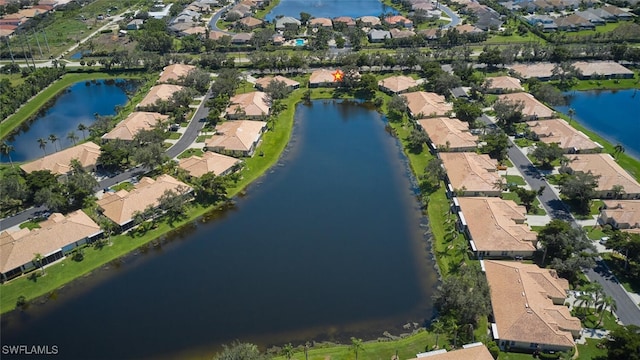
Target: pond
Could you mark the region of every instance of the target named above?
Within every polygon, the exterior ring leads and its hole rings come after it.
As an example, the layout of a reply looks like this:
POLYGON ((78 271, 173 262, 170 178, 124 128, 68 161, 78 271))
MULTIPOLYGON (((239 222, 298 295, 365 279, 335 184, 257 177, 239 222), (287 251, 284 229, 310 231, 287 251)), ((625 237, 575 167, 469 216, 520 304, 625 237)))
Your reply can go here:
MULTIPOLYGON (((53 102, 51 106, 45 109, 31 121, 23 123, 14 133, 5 139, 10 144, 14 146, 14 151, 11 155, 13 161, 23 162, 32 160, 62 149, 73 146, 73 142, 68 137, 69 132, 75 132, 80 141, 89 131, 82 132, 77 130, 79 124, 83 124, 88 127, 95 121, 94 113, 104 116, 116 114, 116 106, 126 104, 128 100, 127 94, 135 90, 140 84, 136 81, 117 79, 107 80, 83 81, 74 84, 62 92, 53 102), (47 139, 44 151, 39 147, 38 138, 47 139), (52 144, 48 139, 51 134, 55 135, 59 139, 52 144)), ((9 162, 8 157, 2 157, 1 162, 9 162)))
POLYGON ((407 332, 402 326, 409 322, 423 323, 433 316, 431 296, 438 280, 429 249, 427 219, 422 216, 408 165, 397 141, 385 131, 385 123, 378 113, 360 104, 319 100, 308 105, 298 105, 292 139, 277 165, 246 192, 231 209, 214 213, 170 236, 166 240, 62 289, 44 305, 32 305, 26 313, 14 312, 2 317, 3 344, 58 344, 61 357, 82 359, 175 358, 209 358, 224 344, 237 340, 255 343, 263 347, 316 340, 348 341, 350 335, 374 340, 387 331, 396 335, 407 332))
POLYGON ((280 15, 293 17, 299 19, 302 11, 310 14, 316 18, 325 17, 332 18, 342 16, 347 16, 355 18, 363 16, 378 16, 382 14, 397 13, 394 9, 385 5, 379 0, 281 0, 265 18, 268 21, 272 21, 275 17, 280 15))
POLYGON ((568 105, 555 108, 566 114, 569 108, 573 108, 575 112, 574 119, 587 128, 597 133, 614 145, 618 143, 623 145, 626 153, 640 160, 640 142, 637 138, 640 134, 640 91, 636 89, 610 91, 603 90, 591 91, 576 91, 565 93, 568 100, 568 105))

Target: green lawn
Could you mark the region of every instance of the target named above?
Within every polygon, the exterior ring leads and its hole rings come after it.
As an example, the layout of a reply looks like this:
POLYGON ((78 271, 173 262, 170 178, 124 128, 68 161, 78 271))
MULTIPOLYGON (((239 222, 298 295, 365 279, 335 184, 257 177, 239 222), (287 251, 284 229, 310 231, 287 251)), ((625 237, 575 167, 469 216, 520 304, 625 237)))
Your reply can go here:
POLYGON ((571 38, 579 37, 583 37, 586 35, 590 35, 606 33, 610 32, 616 29, 621 25, 626 22, 608 22, 607 24, 601 25, 596 26, 594 30, 583 30, 572 32, 562 32, 562 36, 565 36, 571 38))
POLYGON ((519 35, 516 31, 512 35, 508 36, 501 35, 499 34, 490 36, 483 44, 492 45, 500 44, 521 43, 532 43, 545 44, 546 42, 545 40, 530 32, 529 32, 524 36, 519 35))
POLYGON ((506 180, 508 184, 512 184, 520 186, 522 186, 526 185, 526 182, 523 177, 522 177, 518 175, 506 175, 506 180))
POLYGON ((623 256, 619 254, 615 253, 604 253, 600 256, 602 256, 606 263, 609 268, 624 287, 628 292, 640 293, 640 280, 636 277, 632 276, 628 276, 626 271, 624 270, 625 264, 625 260, 623 256))
POLYGON ((632 89, 636 89, 640 88, 640 74, 637 70, 635 77, 630 79, 614 79, 592 80, 579 80, 576 85, 571 88, 571 90, 581 91, 592 90, 611 90, 632 89))
POLYGON ((601 230, 603 229, 599 226, 588 226, 584 227, 585 232, 586 231, 588 238, 594 240, 598 240, 607 235, 601 230))
MULTIPOLYGON (((545 215, 546 211, 544 210, 540 204, 539 200, 537 198, 533 201, 532 207, 528 213, 528 214, 533 215, 545 215)), ((501 196, 502 199, 507 200, 511 200, 515 202, 519 205, 522 205, 522 202, 517 194, 513 192, 503 192, 501 196)))
POLYGON ((191 148, 186 150, 178 156, 178 159, 181 159, 190 157, 195 155, 196 156, 201 156, 203 155, 203 151, 201 149, 197 149, 191 148))
POLYGON ((169 134, 168 132, 167 139, 170 140, 179 140, 182 135, 181 133, 175 132, 170 132, 169 134))
POLYGON ((134 185, 130 182, 126 181, 119 184, 113 186, 110 188, 117 192, 118 191, 123 190, 130 191, 134 189, 134 185))

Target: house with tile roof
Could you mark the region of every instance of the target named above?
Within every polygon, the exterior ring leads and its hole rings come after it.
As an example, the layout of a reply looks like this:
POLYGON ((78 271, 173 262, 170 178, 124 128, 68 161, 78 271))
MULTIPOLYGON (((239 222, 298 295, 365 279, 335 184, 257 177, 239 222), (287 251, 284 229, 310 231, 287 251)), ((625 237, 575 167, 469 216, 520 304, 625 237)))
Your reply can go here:
POLYGON ((40 228, 30 230, 26 228, 15 231, 9 230, 0 232, 0 269, 2 282, 6 281, 34 269, 37 266, 45 266, 60 260, 77 247, 101 237, 102 233, 101 227, 80 209, 65 216, 59 213, 52 213, 47 220, 39 223, 40 228), (35 254, 42 254, 41 265, 33 262, 35 254))
POLYGON ((524 87, 521 85, 521 81, 516 78, 508 76, 499 76, 497 77, 491 77, 486 79, 484 86, 486 89, 487 93, 498 94, 513 92, 519 92, 524 91, 524 87))
POLYGON ((634 233, 640 233, 640 201, 634 200, 605 200, 600 212, 599 221, 602 225, 607 224, 611 225, 614 229, 634 233))
POLYGON ((333 23, 331 19, 329 18, 324 18, 320 17, 322 18, 315 18, 311 19, 308 23, 309 27, 316 28, 321 27, 329 29, 333 29, 333 23))
POLYGON ((347 27, 353 27, 357 26, 355 20, 351 17, 345 16, 341 16, 333 19, 333 23, 335 27, 339 24, 343 24, 347 27))
POLYGON ((289 16, 285 16, 277 19, 276 20, 275 26, 276 30, 283 30, 286 28, 287 24, 292 25, 296 27, 300 27, 301 26, 301 22, 297 19, 289 16))
POLYGON ((413 26, 413 22, 407 18, 401 15, 393 15, 384 18, 384 23, 391 26, 401 26, 407 28, 412 28, 413 26))
POLYGON ((294 90, 299 88, 300 83, 296 81, 280 75, 274 76, 267 76, 257 79, 255 83, 255 87, 263 92, 267 88, 272 81, 282 82, 286 85, 289 90, 294 90))
POLYGON ((561 119, 551 119, 547 120, 539 120, 527 122, 529 129, 534 135, 536 139, 548 144, 555 143, 566 153, 592 153, 601 152, 603 148, 601 145, 593 141, 583 133, 571 126, 565 121, 561 119))
POLYGON ((200 177, 207 173, 213 173, 217 176, 223 176, 229 174, 233 171, 235 165, 240 164, 241 160, 225 155, 212 152, 206 152, 201 156, 194 155, 190 157, 181 159, 178 166, 188 172, 191 177, 200 177))
POLYGON ((142 130, 152 130, 160 124, 168 120, 169 116, 154 112, 133 112, 123 120, 116 125, 116 127, 106 134, 102 136, 102 139, 107 140, 113 140, 118 139, 128 141, 132 141, 137 134, 142 130))
POLYGON ((413 78, 403 75, 398 76, 392 76, 378 81, 378 85, 381 91, 385 92, 389 94, 397 94, 406 92, 411 89, 417 86, 417 82, 413 78))
POLYGON ((617 195, 613 191, 615 186, 622 186, 624 192, 616 196, 620 199, 640 199, 640 185, 637 180, 619 165, 610 154, 601 153, 599 154, 578 154, 568 156, 569 162, 567 166, 570 172, 581 172, 586 173, 591 172, 593 175, 598 176, 597 198, 610 199, 617 195))
POLYGON ((502 190, 495 185, 501 180, 500 176, 497 171, 498 164, 496 160, 492 159, 486 154, 478 154, 474 152, 443 152, 439 154, 447 173, 447 177, 446 182, 449 195, 457 194, 459 196, 501 196, 502 190))
POLYGON ((172 98, 173 94, 179 91, 184 89, 185 87, 179 85, 167 84, 161 84, 152 87, 147 94, 143 99, 136 107, 144 109, 145 108, 150 108, 155 107, 158 101, 168 101, 172 98))
POLYGON ((230 104, 226 109, 226 117, 229 119, 262 119, 270 114, 270 102, 267 94, 260 91, 255 91, 233 96, 230 100, 230 104))
POLYGON ((196 66, 177 63, 178 64, 173 64, 165 67, 161 73, 157 83, 174 83, 185 77, 188 73, 196 68, 196 66))
POLYGON ((55 175, 63 175, 68 173, 72 170, 70 164, 73 159, 78 160, 84 169, 88 171, 95 171, 101 151, 99 146, 92 142, 87 142, 72 147, 61 150, 20 166, 21 169, 26 173, 42 170, 48 170, 55 175))
POLYGON ((467 360, 493 360, 493 357, 486 346, 481 343, 464 344, 461 349, 449 351, 445 349, 440 349, 418 354, 415 358, 409 360, 458 360, 462 359, 467 360))
POLYGON ((540 351, 568 351, 575 347, 574 339, 579 338, 582 330, 580 320, 570 314, 568 307, 564 306, 569 288, 568 280, 560 278, 554 270, 540 268, 534 264, 527 264, 517 261, 481 260, 481 266, 486 275, 489 286, 494 321, 491 325, 493 337, 501 349, 516 349, 529 352, 540 351))
POLYGON ((381 25, 381 21, 379 17, 373 16, 363 16, 359 18, 358 19, 363 26, 371 27, 372 26, 381 25))
POLYGON ((120 190, 116 192, 106 192, 101 199, 96 202, 98 206, 98 211, 120 227, 121 231, 129 229, 135 225, 133 219, 136 212, 143 212, 148 206, 157 207, 159 204, 159 200, 167 190, 180 195, 186 195, 192 192, 192 188, 186 184, 168 175, 164 174, 157 177, 155 180, 149 177, 143 177, 137 185, 130 191, 124 190, 120 190))
POLYGON ((237 23, 251 30, 259 27, 263 25, 265 23, 261 20, 250 16, 241 19, 237 21, 237 23))
POLYGON ((505 200, 495 197, 456 197, 459 219, 458 228, 463 232, 468 240, 472 250, 478 258, 532 258, 537 249, 537 235, 526 223, 526 210, 524 206, 517 205, 513 200, 505 200))
POLYGON ((498 96, 498 101, 521 102, 524 106, 521 112, 523 116, 524 120, 548 119, 554 117, 555 113, 554 111, 539 101, 531 94, 523 92, 504 94, 498 96))
POLYGON ((386 30, 376 29, 371 29, 367 35, 369 40, 369 42, 374 43, 379 42, 383 42, 387 39, 391 39, 391 34, 390 32, 386 30))
POLYGON ((316 87, 333 87, 337 86, 337 82, 334 81, 334 74, 337 70, 323 69, 317 69, 312 72, 310 76, 309 83, 309 87, 313 88, 316 87))
POLYGON ((452 105, 445 100, 444 96, 431 92, 417 91, 419 92, 412 92, 401 95, 407 99, 407 103, 410 113, 413 118, 418 118, 437 117, 446 116, 453 111, 452 105))
POLYGON ((455 118, 438 117, 438 118, 421 119, 417 120, 418 123, 427 134, 429 138, 428 144, 432 150, 437 150, 443 152, 457 152, 476 151, 479 140, 478 137, 470 132, 468 123, 455 118))
POLYGON ((258 145, 263 134, 266 130, 267 123, 262 121, 238 120, 226 121, 220 124, 216 125, 216 134, 206 141, 205 146, 205 150, 209 151, 213 151, 224 154, 234 156, 243 156, 247 157, 253 155, 258 145))

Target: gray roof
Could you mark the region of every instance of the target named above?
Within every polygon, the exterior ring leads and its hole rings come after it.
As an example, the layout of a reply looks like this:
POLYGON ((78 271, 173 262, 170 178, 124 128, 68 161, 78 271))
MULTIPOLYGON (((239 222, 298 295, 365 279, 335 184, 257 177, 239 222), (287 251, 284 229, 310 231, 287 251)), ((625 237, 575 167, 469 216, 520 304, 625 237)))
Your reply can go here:
POLYGON ((286 16, 276 20, 276 28, 285 28, 285 24, 294 24, 300 27, 301 23, 298 19, 292 17, 286 16))
POLYGON ((391 37, 390 31, 374 29, 370 31, 368 35, 371 40, 383 40, 391 37))

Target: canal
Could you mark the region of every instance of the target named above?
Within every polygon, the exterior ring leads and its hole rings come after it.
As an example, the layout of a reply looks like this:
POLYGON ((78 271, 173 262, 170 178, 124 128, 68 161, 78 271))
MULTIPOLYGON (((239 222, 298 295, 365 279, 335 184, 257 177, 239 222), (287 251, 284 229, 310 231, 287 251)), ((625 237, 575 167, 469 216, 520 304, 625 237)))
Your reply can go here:
POLYGON ((422 216, 408 164, 397 141, 385 131, 385 123, 381 115, 358 102, 318 101, 297 106, 295 125, 290 143, 276 166, 249 188, 232 209, 215 213, 171 235, 164 241, 65 287, 43 305, 32 305, 26 313, 15 312, 2 316, 3 344, 57 344, 61 358, 100 359, 211 357, 223 344, 238 340, 256 343, 263 347, 291 342, 298 344, 314 340, 348 341, 350 335, 374 340, 387 331, 396 334, 407 332, 402 326, 409 322, 423 323, 433 316, 431 296, 438 280, 429 249, 427 219, 422 216))
POLYGON ((384 4, 379 0, 280 0, 280 3, 264 18, 268 21, 272 21, 277 16, 290 16, 299 19, 302 11, 310 14, 316 18, 325 17, 332 18, 340 16, 347 16, 355 18, 363 16, 378 16, 382 14, 396 14, 396 10, 384 4))

